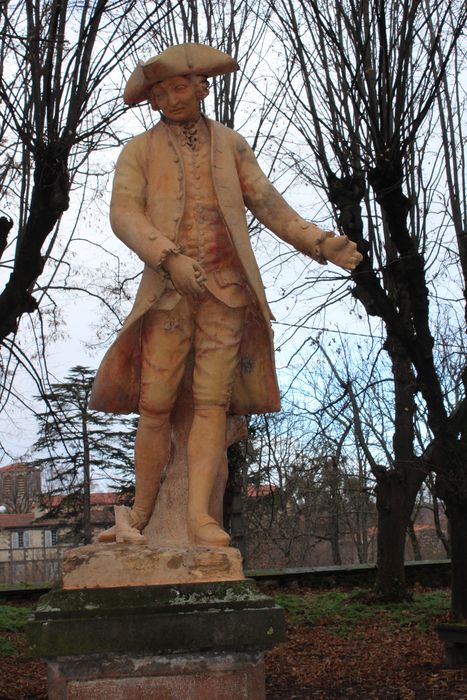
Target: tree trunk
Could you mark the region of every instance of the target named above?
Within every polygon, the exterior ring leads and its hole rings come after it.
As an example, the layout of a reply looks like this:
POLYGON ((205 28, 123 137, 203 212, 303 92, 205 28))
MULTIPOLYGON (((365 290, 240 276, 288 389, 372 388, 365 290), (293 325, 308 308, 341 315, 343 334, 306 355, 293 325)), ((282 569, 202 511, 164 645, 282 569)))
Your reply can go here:
POLYGON ((0 295, 0 341, 16 330, 19 320, 24 313, 30 313, 36 310, 37 303, 30 291, 43 269, 44 263, 41 253, 41 248, 62 214, 68 207, 70 185, 67 164, 69 148, 63 144, 57 143, 44 147, 40 154, 36 154, 34 170, 34 186, 32 192, 29 213, 24 229, 20 234, 14 265, 9 279, 0 295))
POLYGON ((243 477, 245 458, 239 443, 237 442, 228 447, 227 453, 228 465, 228 478, 223 500, 223 525, 225 530, 231 535, 232 541, 232 545, 237 547, 245 558, 246 554, 245 537, 244 511, 243 504, 243 477))
POLYGON ((408 528, 407 532, 409 537, 413 552, 414 560, 417 561, 421 561, 422 559, 421 551, 420 547, 415 531, 414 522, 411 518, 409 521, 408 528))
POLYGON ((341 565, 342 563, 339 540, 340 536, 340 519, 339 496, 339 479, 338 464, 336 459, 332 458, 330 461, 330 524, 330 539, 333 564, 336 565, 341 565))
POLYGON ((456 502, 446 502, 446 509, 449 521, 451 552, 451 576, 452 588, 451 607, 455 620, 459 622, 467 623, 467 559, 466 554, 467 532, 467 508, 465 504, 456 500, 456 502))
POLYGON ((82 416, 83 453, 83 525, 84 543, 89 544, 92 540, 91 511, 91 489, 90 456, 89 437, 88 432, 87 415, 84 409, 82 416))
POLYGON ((435 528, 437 536, 441 542, 445 550, 447 558, 451 556, 451 551, 449 537, 448 538, 442 528, 439 509, 439 501, 434 493, 432 497, 433 501, 433 509, 435 528))
MULTIPOLYGON (((451 609, 456 622, 467 623, 467 559, 466 555, 467 533, 467 423, 463 406, 459 415, 460 423, 459 429, 460 435, 449 434, 439 441, 433 452, 434 461, 436 465, 436 479, 435 483, 436 495, 444 501, 446 513, 449 525, 449 536, 451 552, 451 609)), ((464 375, 464 386, 467 386, 467 370, 464 375)))
POLYGON ((387 602, 398 602, 407 598, 407 591, 405 577, 404 556, 407 530, 416 497, 424 477, 422 473, 414 469, 404 475, 395 471, 380 477, 376 488, 377 496, 378 523, 377 542, 377 576, 375 586, 376 593, 382 596, 387 602))

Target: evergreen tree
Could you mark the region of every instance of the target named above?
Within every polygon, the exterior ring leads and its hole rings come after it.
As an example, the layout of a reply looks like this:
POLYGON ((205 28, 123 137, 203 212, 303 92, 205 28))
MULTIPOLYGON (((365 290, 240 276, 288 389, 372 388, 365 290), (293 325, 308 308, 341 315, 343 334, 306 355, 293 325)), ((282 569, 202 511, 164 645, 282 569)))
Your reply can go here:
POLYGON ((113 482, 121 493, 131 496, 133 485, 133 448, 137 419, 101 413, 87 409, 95 372, 88 367, 74 366, 63 382, 52 384, 50 392, 40 397, 47 404, 47 410, 37 416, 39 437, 32 450, 39 455, 31 464, 40 468, 46 475, 49 495, 59 494, 65 496, 61 504, 71 514, 77 515, 78 535, 86 543, 91 542, 91 487, 98 479, 113 482))

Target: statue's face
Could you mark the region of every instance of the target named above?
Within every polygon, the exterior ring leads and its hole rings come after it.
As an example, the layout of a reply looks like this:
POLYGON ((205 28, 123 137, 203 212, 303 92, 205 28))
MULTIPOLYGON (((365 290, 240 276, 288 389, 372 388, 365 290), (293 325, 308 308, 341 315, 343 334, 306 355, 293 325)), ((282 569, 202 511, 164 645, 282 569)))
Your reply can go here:
POLYGON ((200 114, 198 88, 194 81, 189 77, 185 76, 177 76, 162 81, 158 83, 151 89, 150 96, 150 101, 152 108, 161 110, 165 117, 173 121, 180 122, 192 121, 197 120, 200 114))

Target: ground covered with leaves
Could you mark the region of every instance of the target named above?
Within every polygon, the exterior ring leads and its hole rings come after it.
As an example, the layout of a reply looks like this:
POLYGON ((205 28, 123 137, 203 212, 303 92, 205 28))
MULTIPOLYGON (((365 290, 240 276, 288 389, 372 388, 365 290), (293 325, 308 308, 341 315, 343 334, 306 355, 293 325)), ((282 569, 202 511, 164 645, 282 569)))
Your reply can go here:
POLYGON ((334 699, 354 698, 360 700, 371 698, 382 700, 467 700, 467 669, 446 669, 443 663, 443 649, 434 629, 438 623, 448 618, 449 602, 449 591, 418 590, 414 592, 412 603, 382 605, 367 591, 337 591, 326 592, 313 591, 294 594, 276 592, 275 598, 287 611, 288 626, 287 641, 267 654, 267 675, 268 700, 285 700, 325 698, 334 699))
MULTIPOLYGON (((293 593, 275 590, 271 593, 287 611, 288 629, 287 640, 266 655, 267 700, 286 700, 354 698, 360 700, 375 698, 379 700, 467 700, 467 669, 446 669, 443 664, 442 647, 434 631, 436 624, 448 618, 449 596, 448 591, 430 590, 415 590, 412 602, 395 605, 383 605, 374 600, 366 590, 298 591, 293 593)), ((25 602, 15 601, 14 605, 0 605, 0 700, 46 700, 46 664, 28 656, 24 627, 30 610, 25 602)))

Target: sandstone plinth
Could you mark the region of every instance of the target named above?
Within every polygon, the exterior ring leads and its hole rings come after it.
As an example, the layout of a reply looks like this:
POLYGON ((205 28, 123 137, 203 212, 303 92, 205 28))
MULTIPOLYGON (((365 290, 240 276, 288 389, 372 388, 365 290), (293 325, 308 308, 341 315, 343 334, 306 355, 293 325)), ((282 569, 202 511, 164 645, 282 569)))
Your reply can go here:
POLYGON ((65 554, 63 569, 63 586, 65 590, 85 588, 110 588, 128 586, 147 586, 186 583, 196 583, 218 581, 238 581, 244 579, 241 554, 237 549, 229 547, 173 546, 169 548, 122 544, 94 544, 70 550, 65 554))

